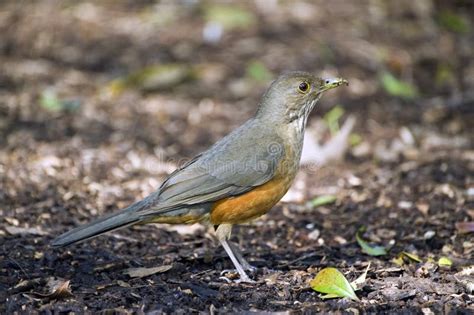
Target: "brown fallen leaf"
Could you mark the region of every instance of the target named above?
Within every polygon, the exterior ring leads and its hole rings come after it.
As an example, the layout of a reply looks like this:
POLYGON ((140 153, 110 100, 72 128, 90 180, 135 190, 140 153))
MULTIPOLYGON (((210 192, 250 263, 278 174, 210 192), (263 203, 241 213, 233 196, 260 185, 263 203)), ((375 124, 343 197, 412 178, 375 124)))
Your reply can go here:
POLYGON ((424 216, 427 216, 430 208, 430 205, 428 203, 424 202, 419 202, 415 204, 417 205, 416 206, 417 210, 421 212, 424 216))
POLYGON ((414 289, 410 290, 406 289, 399 289, 395 287, 388 287, 390 288, 386 288, 382 289, 380 293, 389 301, 397 301, 407 299, 412 297, 415 296, 417 291, 414 289))
POLYGON ((149 276, 157 273, 161 273, 165 272, 169 270, 174 266, 170 265, 163 265, 163 266, 148 268, 143 267, 137 268, 130 268, 124 271, 124 274, 126 274, 133 278, 141 278, 149 276))
POLYGON ((474 232, 474 221, 470 221, 472 222, 459 222, 455 223, 456 229, 461 233, 467 233, 474 232))
POLYGON ((74 296, 71 291, 69 285, 71 280, 58 279, 50 278, 47 283, 46 286, 50 288, 50 293, 45 293, 47 294, 36 292, 25 293, 25 295, 35 298, 43 299, 56 300, 64 299, 70 297, 74 296))

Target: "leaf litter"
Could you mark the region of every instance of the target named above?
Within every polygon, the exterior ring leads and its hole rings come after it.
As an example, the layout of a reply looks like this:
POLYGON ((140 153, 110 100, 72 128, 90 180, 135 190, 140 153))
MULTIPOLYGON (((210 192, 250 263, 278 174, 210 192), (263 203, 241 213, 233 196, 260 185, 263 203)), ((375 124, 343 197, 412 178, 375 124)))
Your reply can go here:
POLYGON ((226 7, 238 6, 241 10, 222 10, 209 19, 203 2, 113 4, 98 2, 78 2, 66 8, 38 1, 25 6, 12 2, 2 2, 1 28, 3 49, 0 55, 0 229, 0 302, 0 313, 29 312, 74 312, 116 310, 130 312, 208 312, 210 304, 219 313, 236 313, 250 310, 329 313, 349 309, 364 313, 402 312, 469 313, 473 277, 460 271, 471 266, 474 248, 471 234, 461 223, 473 221, 472 95, 472 63, 473 47, 459 22, 442 22, 445 32, 432 28, 443 9, 465 18, 453 2, 429 5, 368 3, 363 5, 303 2, 229 2, 226 7), (295 68, 331 75, 348 76, 352 84, 345 90, 326 94, 307 122, 311 142, 330 149, 304 155, 311 162, 298 173, 296 198, 280 204, 259 220, 236 228, 231 241, 239 241, 245 257, 259 269, 252 276, 258 282, 252 287, 219 281, 219 271, 233 266, 206 228, 187 233, 148 226, 127 229, 62 250, 50 249, 49 241, 62 232, 134 202, 154 191, 172 168, 206 148, 252 115, 268 76, 295 68), (315 291, 304 289, 318 270, 330 265, 340 270, 361 271, 371 262, 365 285, 356 294, 365 304, 345 299, 321 300, 315 291), (396 265, 386 256, 372 257, 363 254, 354 237, 362 223, 375 233, 366 236, 375 244, 394 244, 390 253, 415 253, 424 261, 396 265), (42 289, 50 276, 70 279, 76 297, 55 302, 23 296, 24 292, 52 293, 42 289), (183 63, 185 71, 169 71, 171 78, 157 71, 142 80, 133 80, 114 96, 99 89, 118 78, 128 78, 152 66, 183 63), (174 265, 169 271, 131 279, 122 272, 129 267, 174 265), (397 94, 406 83, 418 91, 413 99, 390 95, 376 76, 386 72, 394 77, 387 82, 397 94), (306 204, 311 198, 324 195, 336 196, 338 201, 314 208, 306 204), (338 103, 345 112, 334 116, 331 132, 322 118, 338 103), (7 233, 6 226, 39 228, 48 235, 32 233, 7 233), (454 262, 450 268, 438 266, 436 258, 445 256, 454 262), (178 19, 155 18, 164 12, 179 12, 178 19), (356 120, 348 133, 343 128, 352 114, 356 120), (278 274, 268 286, 263 280, 277 269, 278 274), (205 28, 212 30, 214 41, 205 41, 205 28), (354 147, 351 138, 355 133, 361 137, 354 147), (307 40, 319 29, 317 41, 307 40), (369 24, 366 12, 376 12, 369 24), (339 32, 351 23, 351 32, 339 32), (463 49, 445 42, 460 43, 463 49))

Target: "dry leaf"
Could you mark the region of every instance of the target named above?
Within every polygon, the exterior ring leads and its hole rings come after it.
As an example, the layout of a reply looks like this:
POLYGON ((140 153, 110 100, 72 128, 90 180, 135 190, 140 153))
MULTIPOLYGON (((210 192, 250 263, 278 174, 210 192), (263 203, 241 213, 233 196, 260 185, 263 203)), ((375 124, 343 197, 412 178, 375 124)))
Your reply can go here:
POLYGON ((47 233, 37 228, 26 228, 14 226, 6 226, 5 228, 6 232, 10 234, 11 235, 23 234, 38 235, 46 235, 47 233))
POLYGON ((117 280, 117 285, 118 285, 125 288, 130 288, 131 286, 130 284, 126 283, 127 282, 121 280, 117 280))
POLYGON ((130 268, 124 271, 124 274, 126 274, 133 278, 141 278, 149 276, 157 273, 161 273, 165 272, 169 270, 174 266, 170 265, 163 265, 163 266, 148 268, 143 267, 137 268, 130 268))
POLYGON ((467 233, 474 232, 474 221, 470 222, 459 222, 455 223, 456 229, 461 233, 467 233))
POLYGON ((349 138, 356 121, 355 117, 351 115, 346 120, 343 125, 334 136, 330 138, 327 142, 322 145, 320 145, 313 135, 309 132, 305 133, 304 143, 302 151, 301 164, 307 164, 314 163, 319 166, 325 165, 330 162, 341 160, 349 147, 349 138))
POLYGON ((64 299, 69 297, 73 297, 72 293, 69 286, 71 280, 58 279, 50 278, 46 284, 50 289, 50 293, 45 294, 37 292, 26 293, 26 295, 36 298, 43 299, 57 300, 64 299))
POLYGON ((454 275, 455 280, 464 287, 468 294, 472 294, 474 291, 474 276, 473 278, 474 272, 474 265, 472 265, 461 269, 463 270, 459 272, 454 275))
POLYGON ((370 268, 371 263, 369 262, 365 271, 356 279, 350 283, 354 290, 360 290, 361 287, 365 284, 368 271, 370 268))
POLYGON ((418 211, 420 211, 423 215, 427 216, 430 208, 430 205, 428 203, 422 202, 418 202, 417 204, 416 202, 416 207, 418 211))
POLYGON ((12 288, 11 292, 15 293, 20 292, 24 292, 32 289, 36 286, 37 286, 41 283, 41 279, 39 278, 34 278, 36 279, 24 280, 21 281, 12 288))

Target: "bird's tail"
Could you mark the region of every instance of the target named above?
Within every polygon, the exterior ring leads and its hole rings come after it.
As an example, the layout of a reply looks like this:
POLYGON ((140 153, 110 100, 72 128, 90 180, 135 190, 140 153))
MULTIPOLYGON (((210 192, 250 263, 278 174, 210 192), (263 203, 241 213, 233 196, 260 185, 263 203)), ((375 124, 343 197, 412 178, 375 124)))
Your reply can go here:
POLYGON ((141 221, 134 208, 138 205, 136 204, 121 211, 99 219, 83 226, 78 227, 61 235, 54 240, 51 245, 55 247, 61 247, 92 238, 104 233, 114 230, 137 223, 141 221))

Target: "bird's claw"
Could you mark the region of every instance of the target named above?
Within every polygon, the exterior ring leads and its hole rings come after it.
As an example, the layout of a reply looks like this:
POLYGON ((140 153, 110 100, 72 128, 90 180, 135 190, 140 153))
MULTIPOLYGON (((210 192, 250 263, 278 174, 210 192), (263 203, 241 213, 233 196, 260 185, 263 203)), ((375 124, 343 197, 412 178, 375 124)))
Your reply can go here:
POLYGON ((220 272, 220 276, 222 276, 227 273, 236 273, 236 270, 234 269, 225 269, 220 272))

